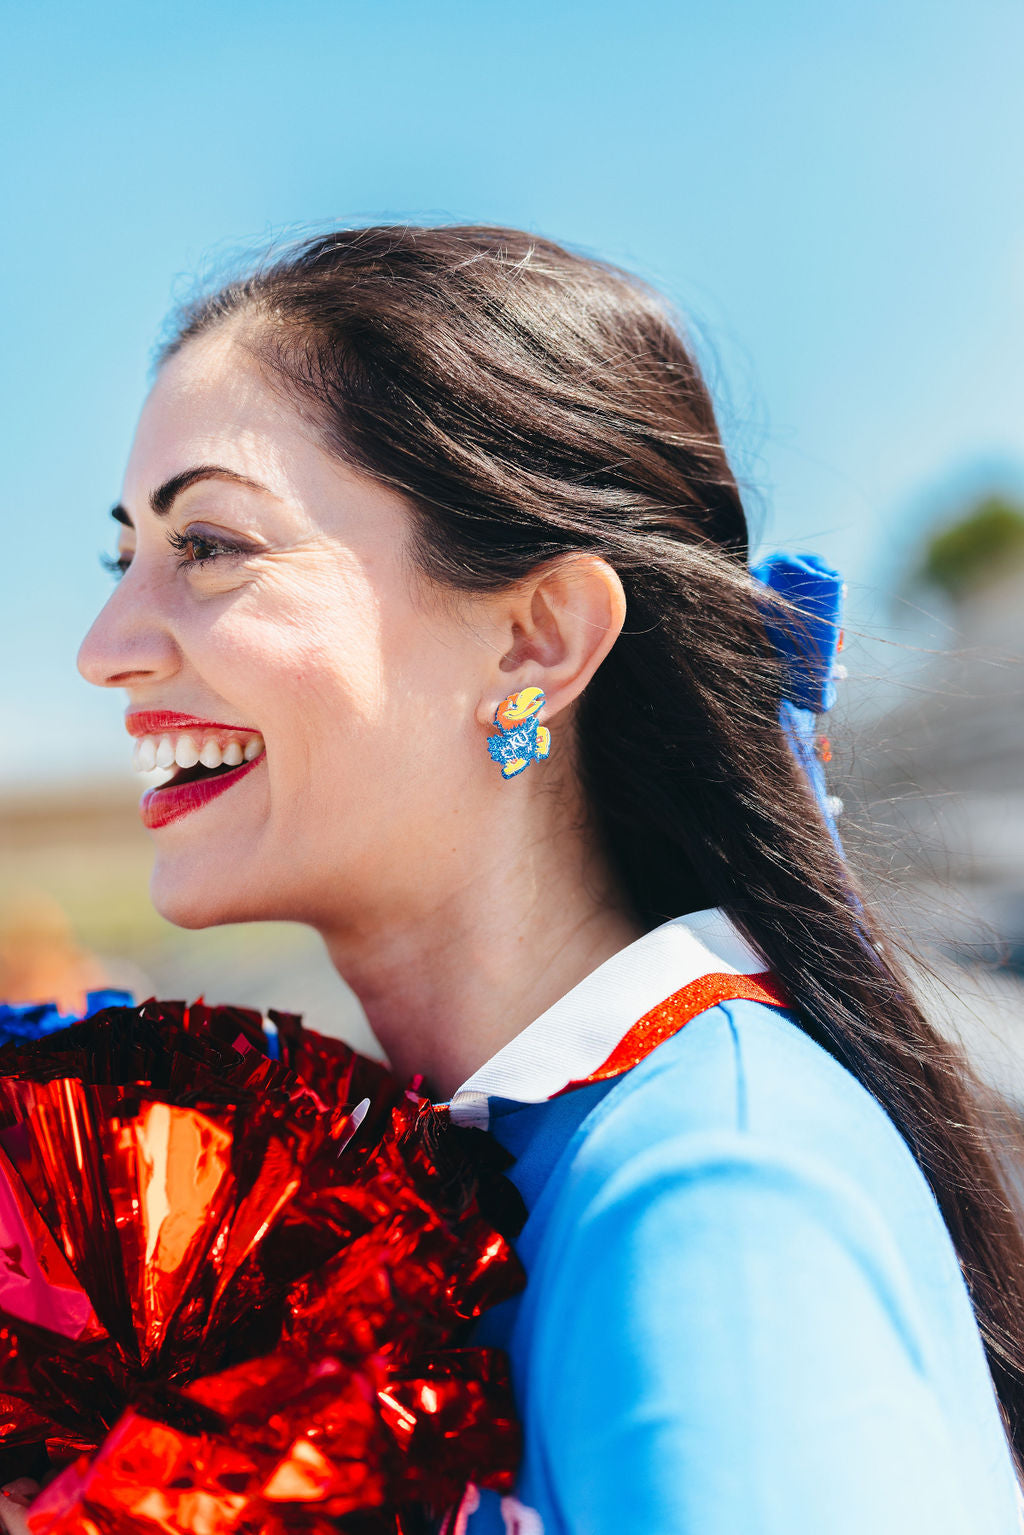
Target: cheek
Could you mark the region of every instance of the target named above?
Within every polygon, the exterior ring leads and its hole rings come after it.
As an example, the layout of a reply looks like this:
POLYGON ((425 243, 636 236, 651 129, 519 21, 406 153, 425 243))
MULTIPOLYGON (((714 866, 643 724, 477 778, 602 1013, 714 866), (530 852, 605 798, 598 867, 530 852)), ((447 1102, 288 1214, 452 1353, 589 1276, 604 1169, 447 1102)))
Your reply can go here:
POLYGON ((267 742, 269 785, 275 812, 291 804, 324 826, 336 816, 351 832, 353 818, 379 826, 382 800, 395 824, 428 811, 458 791, 458 780, 471 773, 474 744, 486 756, 482 733, 475 729, 461 640, 403 602, 387 602, 387 594, 363 585, 340 601, 336 592, 309 592, 276 604, 265 588, 247 611, 241 604, 219 615, 192 651, 206 682, 237 712, 239 720, 261 730, 267 742))
POLYGON ((211 686, 249 712, 253 724, 265 732, 293 728, 304 720, 307 728, 324 716, 372 716, 380 700, 382 667, 377 628, 362 615, 354 617, 336 604, 307 599, 302 605, 272 603, 263 598, 251 611, 236 608, 221 615, 191 646, 196 667, 211 686))

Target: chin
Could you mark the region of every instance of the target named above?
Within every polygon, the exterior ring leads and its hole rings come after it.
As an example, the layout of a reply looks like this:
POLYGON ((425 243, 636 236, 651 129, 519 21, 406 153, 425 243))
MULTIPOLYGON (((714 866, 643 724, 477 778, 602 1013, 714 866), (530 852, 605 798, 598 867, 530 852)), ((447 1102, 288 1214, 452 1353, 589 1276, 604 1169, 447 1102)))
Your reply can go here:
POLYGON ((177 861, 158 857, 150 879, 150 899, 158 914, 177 927, 195 930, 236 923, 275 920, 279 913, 267 909, 259 900, 254 900, 234 882, 231 871, 216 872, 196 867, 185 868, 177 861))

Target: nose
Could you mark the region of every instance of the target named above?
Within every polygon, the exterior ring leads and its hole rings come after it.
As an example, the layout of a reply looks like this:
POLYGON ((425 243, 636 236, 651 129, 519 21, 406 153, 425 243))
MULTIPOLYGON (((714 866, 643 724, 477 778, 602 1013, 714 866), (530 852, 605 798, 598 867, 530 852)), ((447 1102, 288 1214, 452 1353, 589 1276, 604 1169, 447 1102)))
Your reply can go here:
POLYGON ((123 577, 83 639, 77 655, 77 668, 86 681, 102 687, 128 686, 143 680, 161 680, 172 675, 180 666, 180 654, 172 634, 156 612, 150 610, 138 588, 132 589, 123 577))

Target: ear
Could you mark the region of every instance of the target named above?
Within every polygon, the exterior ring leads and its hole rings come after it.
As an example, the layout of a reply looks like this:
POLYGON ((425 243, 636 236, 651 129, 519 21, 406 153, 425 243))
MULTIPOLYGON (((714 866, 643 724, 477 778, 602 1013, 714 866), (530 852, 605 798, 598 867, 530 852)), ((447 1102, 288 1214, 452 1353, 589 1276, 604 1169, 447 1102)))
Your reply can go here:
POLYGON ((546 699, 539 718, 550 721, 582 692, 620 634, 626 615, 626 597, 617 571, 601 556, 575 552, 547 563, 511 592, 496 594, 492 600, 492 642, 498 656, 486 679, 486 687, 476 715, 481 724, 492 726, 496 708, 509 694, 531 686, 542 688, 546 699))

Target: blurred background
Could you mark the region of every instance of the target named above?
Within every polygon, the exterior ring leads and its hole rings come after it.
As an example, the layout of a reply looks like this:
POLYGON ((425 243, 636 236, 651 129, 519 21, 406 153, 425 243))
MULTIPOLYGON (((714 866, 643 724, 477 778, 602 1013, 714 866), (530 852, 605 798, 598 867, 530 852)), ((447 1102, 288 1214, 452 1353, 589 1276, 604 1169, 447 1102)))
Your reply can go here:
POLYGON ((936 1016, 966 1039, 985 1073, 1024 1107, 1024 369, 1024 117, 1019 108, 1024 15, 1018 0, 862 0, 855 8, 789 0, 478 3, 324 0, 193 0, 17 6, 5 0, 0 108, 5 236, 0 247, 3 330, 0 609, 0 998, 80 1006, 86 989, 112 983, 136 993, 301 1010, 309 1023, 372 1049, 359 1008, 308 931, 285 923, 184 932, 159 919, 148 902, 149 839, 140 822, 120 694, 102 694, 78 678, 74 653, 111 586, 96 556, 115 547, 110 517, 159 329, 170 306, 249 248, 325 225, 386 220, 517 224, 625 265, 662 287, 680 309, 711 384, 760 547, 818 551, 848 575, 847 682, 831 720, 833 789, 845 799, 844 838, 911 947, 936 1016))

